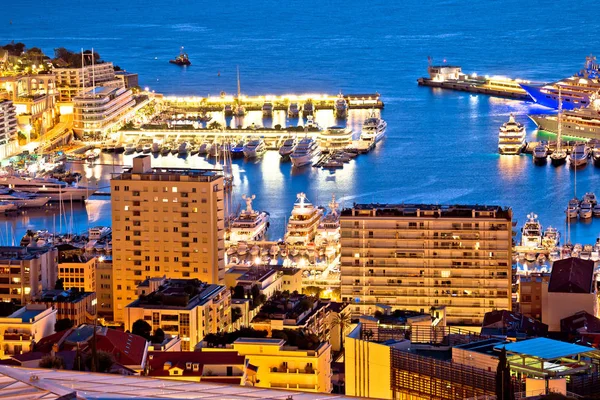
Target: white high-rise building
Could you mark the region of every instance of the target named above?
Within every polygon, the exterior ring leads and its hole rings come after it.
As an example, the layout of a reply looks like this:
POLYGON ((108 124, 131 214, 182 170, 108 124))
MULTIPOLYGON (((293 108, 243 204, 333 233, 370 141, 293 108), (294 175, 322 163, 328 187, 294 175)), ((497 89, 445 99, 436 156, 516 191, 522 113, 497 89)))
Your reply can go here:
POLYGON ((12 101, 6 100, 0 100, 0 160, 1 160, 17 152, 18 148, 17 126, 17 122, 15 108, 12 101))

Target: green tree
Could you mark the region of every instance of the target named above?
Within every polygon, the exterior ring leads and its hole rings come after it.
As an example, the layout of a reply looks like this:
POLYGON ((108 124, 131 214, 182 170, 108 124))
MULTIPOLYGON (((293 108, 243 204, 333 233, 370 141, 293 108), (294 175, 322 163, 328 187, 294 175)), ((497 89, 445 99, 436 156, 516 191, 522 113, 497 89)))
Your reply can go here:
POLYGON ((232 297, 236 299, 244 299, 245 297, 245 290, 243 286, 238 285, 233 288, 232 297))
POLYGON ((60 278, 56 280, 55 287, 54 289, 57 290, 64 290, 64 279, 62 278, 60 278))
POLYGON ((155 343, 162 343, 165 339, 165 333, 161 328, 157 328, 155 331, 153 336, 152 337, 152 342, 155 343))
POLYGON ((46 354, 48 355, 43 356, 38 365, 40 368, 53 369, 64 369, 66 368, 64 359, 63 358, 58 356, 54 356, 50 354, 46 354))
POLYGON ((65 319, 60 319, 55 322, 54 328, 55 332, 59 332, 72 328, 74 325, 74 321, 68 318, 63 318, 65 319))
MULTIPOLYGON (((112 354, 101 350, 97 352, 98 362, 98 366, 99 370, 96 372, 101 372, 105 373, 109 372, 111 368, 115 361, 115 360, 112 354)), ((88 355, 85 360, 86 366, 91 371, 92 355, 88 355)))
POLYGON ((132 327, 132 331, 131 333, 145 338, 146 340, 150 340, 151 333, 152 329, 151 327, 147 322, 142 319, 139 319, 133 323, 132 327))
POLYGON ((498 365, 496 373, 496 396, 497 400, 514 400, 514 394, 513 390, 509 364, 507 359, 507 355, 505 347, 503 347, 499 357, 498 365))
POLYGON ((333 327, 338 327, 340 331, 340 351, 344 349, 345 338, 345 334, 346 330, 350 327, 351 323, 351 317, 349 313, 339 313, 334 316, 332 323, 333 327))

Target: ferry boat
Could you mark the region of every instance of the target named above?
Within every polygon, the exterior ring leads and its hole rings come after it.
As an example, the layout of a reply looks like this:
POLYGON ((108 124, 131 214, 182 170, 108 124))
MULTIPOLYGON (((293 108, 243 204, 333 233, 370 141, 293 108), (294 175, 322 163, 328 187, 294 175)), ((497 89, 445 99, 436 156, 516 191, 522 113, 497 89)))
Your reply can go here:
POLYGON ((112 229, 109 227, 101 226, 98 226, 90 228, 88 232, 89 240, 99 240, 104 238, 108 236, 112 233, 112 229))
POLYGON ((574 199, 569 200, 568 206, 566 212, 568 220, 573 219, 577 219, 579 211, 579 207, 580 203, 578 199, 576 198, 572 198, 574 199))
POLYGON ((553 249, 553 248, 558 246, 560 242, 560 235, 559 231, 555 228, 554 228, 550 226, 544 231, 542 242, 543 247, 549 249, 553 249))
POLYGON ((272 117, 273 113, 273 104, 270 102, 265 102, 262 107, 262 111, 263 117, 268 118, 272 117))
POLYGON ((348 105, 342 94, 339 94, 338 97, 335 102, 335 114, 336 118, 342 119, 347 117, 348 113, 348 105))
POLYGON ((323 214, 323 210, 310 203, 304 193, 299 193, 287 225, 287 231, 285 235, 285 242, 290 245, 306 245, 314 241, 316 235, 317 229, 323 214))
POLYGON ((264 140, 260 138, 251 138, 245 145, 243 149, 243 153, 245 158, 256 158, 262 156, 267 151, 266 146, 264 140))
POLYGON ((382 119, 376 116, 374 111, 370 116, 364 121, 361 134, 359 139, 364 140, 378 142, 384 137, 387 127, 387 123, 382 119))
POLYGON ((343 150, 352 145, 353 136, 353 132, 350 128, 346 128, 335 126, 327 128, 325 131, 320 131, 317 137, 318 143, 321 148, 325 151, 330 152, 337 150, 343 150))
POLYGON ((320 155, 321 151, 316 141, 310 137, 306 137, 300 140, 294 151, 290 156, 290 158, 294 167, 299 167, 312 164, 314 159, 320 155))
POLYGON ((191 61, 189 59, 188 54, 183 52, 183 47, 181 47, 181 50, 179 55, 174 59, 169 61, 170 63, 175 64, 181 66, 187 66, 191 65, 191 61))
POLYGON ((288 112, 287 110, 288 118, 297 118, 299 117, 300 109, 297 102, 291 102, 288 107, 288 112))
POLYGON ((550 108, 557 109, 559 105, 559 87, 562 92, 563 102, 563 108, 569 110, 581 107, 587 107, 590 103, 590 97, 600 90, 600 66, 596 61, 596 57, 589 55, 586 59, 583 69, 578 73, 572 76, 553 83, 541 86, 536 86, 524 84, 520 85, 536 103, 550 108))
POLYGON ((310 100, 303 104, 302 113, 303 117, 305 118, 314 114, 314 106, 313 104, 310 100))
POLYGON ((287 138, 283 143, 279 150, 279 153, 281 157, 285 158, 290 156, 294 151, 298 143, 297 138, 295 137, 290 137, 292 138, 287 138))
POLYGON ((537 218, 537 214, 531 213, 527 215, 528 221, 523 225, 522 232, 521 245, 526 247, 533 248, 537 248, 541 247, 542 243, 542 227, 537 218))
POLYGON ((327 253, 331 251, 330 247, 339 244, 340 236, 340 225, 338 208, 340 204, 336 202, 335 193, 328 205, 331 211, 325 215, 321 220, 317 229, 317 235, 316 233, 315 243, 317 247, 326 246, 327 248, 327 253))
POLYGON ((587 164, 590 151, 589 147, 585 144, 581 143, 577 143, 579 144, 574 145, 569 156, 570 162, 572 166, 576 167, 587 164))
POLYGON ((30 193, 26 193, 10 190, 2 190, 0 193, 0 202, 11 203, 18 208, 37 208, 42 207, 50 201, 50 197, 30 193))
POLYGON ((524 125, 515 121, 515 117, 511 114, 508 122, 504 123, 500 128, 499 133, 499 140, 498 145, 500 154, 513 155, 519 155, 525 146, 526 131, 524 125))
POLYGON ((242 197, 246 203, 246 209, 242 211, 239 215, 231 221, 230 232, 230 241, 234 243, 241 241, 255 241, 263 239, 269 226, 269 213, 262 211, 257 211, 252 208, 252 201, 257 197, 254 195, 248 196, 243 194, 242 197))
POLYGON ((65 182, 50 178, 30 178, 11 175, 9 176, 0 177, 0 186, 4 186, 17 191, 31 193, 49 197, 49 201, 84 201, 97 190, 94 188, 69 185, 65 182))

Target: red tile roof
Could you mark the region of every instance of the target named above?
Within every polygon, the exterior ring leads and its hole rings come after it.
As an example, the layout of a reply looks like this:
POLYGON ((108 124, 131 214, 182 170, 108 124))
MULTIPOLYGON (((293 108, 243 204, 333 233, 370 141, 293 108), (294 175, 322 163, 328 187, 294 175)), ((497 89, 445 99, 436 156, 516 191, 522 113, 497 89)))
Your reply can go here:
POLYGON ((593 285, 594 261, 572 257, 567 259, 558 260, 553 263, 548 292, 572 293, 593 293, 593 285))
MULTIPOLYGON (((149 352, 148 361, 148 376, 159 377, 170 376, 169 370, 164 369, 165 363, 170 363, 169 369, 177 367, 183 370, 182 375, 177 376, 190 377, 201 377, 203 373, 203 369, 205 365, 239 366, 242 369, 246 358, 240 355, 235 351, 211 352, 182 352, 149 352), (186 369, 186 363, 199 364, 198 370, 186 369)), ((227 383, 237 383, 230 380, 234 378, 214 376, 204 376, 202 380, 217 378, 228 379, 227 383)))

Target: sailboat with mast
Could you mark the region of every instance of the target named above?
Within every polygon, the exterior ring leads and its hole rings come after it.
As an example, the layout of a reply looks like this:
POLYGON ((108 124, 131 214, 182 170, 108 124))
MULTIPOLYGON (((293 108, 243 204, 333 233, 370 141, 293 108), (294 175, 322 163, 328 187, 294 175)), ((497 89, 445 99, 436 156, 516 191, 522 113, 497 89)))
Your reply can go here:
POLYGON ((239 67, 237 67, 237 91, 236 106, 234 112, 234 116, 239 117, 243 117, 246 115, 246 111, 242 104, 240 78, 239 67))
POLYGON ((557 145, 556 149, 550 156, 551 161, 552 165, 558 166, 564 164, 567 159, 567 155, 566 151, 562 147, 562 99, 561 88, 559 85, 559 103, 557 119, 558 119, 557 145))

